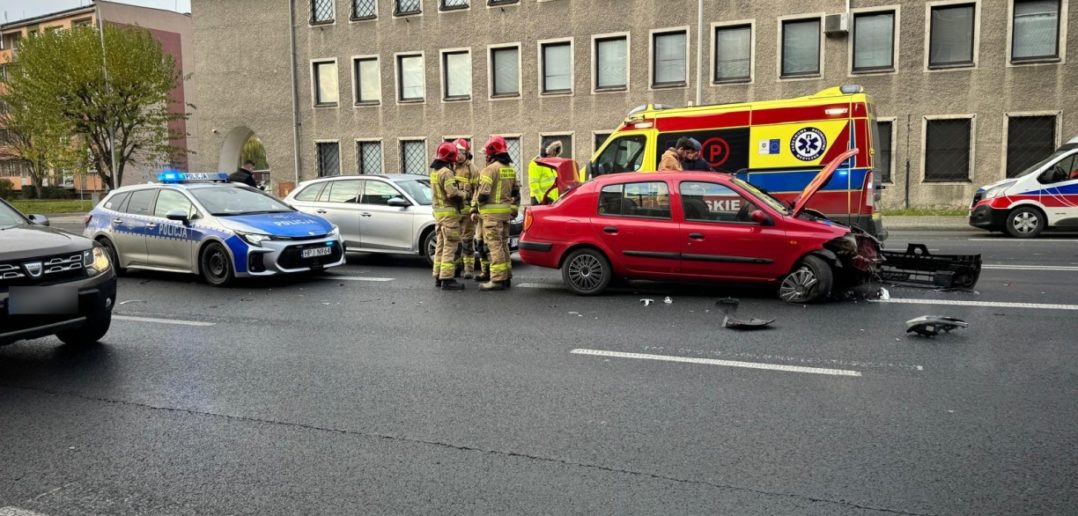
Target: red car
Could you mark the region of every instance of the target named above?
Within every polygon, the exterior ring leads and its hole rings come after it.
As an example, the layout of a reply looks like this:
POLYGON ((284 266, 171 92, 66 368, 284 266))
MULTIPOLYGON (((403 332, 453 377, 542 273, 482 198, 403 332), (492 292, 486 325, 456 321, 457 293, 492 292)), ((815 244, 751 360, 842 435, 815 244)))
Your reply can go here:
POLYGON ((836 289, 865 282, 874 276, 881 262, 879 242, 865 232, 842 225, 804 208, 813 194, 832 179, 843 181, 839 167, 856 152, 856 148, 836 158, 815 177, 791 208, 731 174, 703 172, 624 173, 601 176, 570 191, 553 205, 527 208, 519 253, 525 263, 561 270, 565 285, 577 295, 601 294, 614 279, 628 279, 765 283, 778 285, 779 297, 790 303, 805 303, 823 299, 836 289))

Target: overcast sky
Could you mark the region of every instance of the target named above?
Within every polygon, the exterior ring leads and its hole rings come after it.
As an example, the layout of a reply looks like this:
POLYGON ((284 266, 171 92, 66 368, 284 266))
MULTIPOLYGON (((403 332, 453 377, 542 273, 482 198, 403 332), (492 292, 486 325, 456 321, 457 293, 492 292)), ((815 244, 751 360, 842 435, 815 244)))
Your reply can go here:
MULTIPOLYGON (((92 4, 89 0, 0 0, 0 22, 6 23, 68 9, 92 4)), ((122 3, 173 10, 183 13, 190 12, 191 0, 111 0, 122 3)))

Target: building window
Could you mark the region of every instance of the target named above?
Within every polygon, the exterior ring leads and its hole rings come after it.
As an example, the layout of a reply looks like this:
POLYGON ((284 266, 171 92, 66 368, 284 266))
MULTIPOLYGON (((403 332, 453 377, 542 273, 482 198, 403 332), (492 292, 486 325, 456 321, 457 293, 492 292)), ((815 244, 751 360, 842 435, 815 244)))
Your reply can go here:
POLYGON ((1006 173, 1008 178, 1018 176, 1028 168, 1052 154, 1056 147, 1056 116, 1017 116, 1008 118, 1007 141, 1007 164, 1006 173))
POLYGON ((315 104, 318 106, 333 106, 337 105, 339 98, 337 68, 337 63, 333 61, 314 62, 313 67, 315 90, 315 104))
POLYGON ((881 12, 858 13, 854 15, 853 26, 853 72, 889 71, 894 70, 894 32, 895 12, 891 11, 881 12))
POLYGON ((465 9, 469 7, 468 0, 440 0, 440 10, 452 10, 465 9))
POLYGON ((358 58, 354 60, 354 82, 356 86, 356 93, 355 104, 378 104, 381 99, 381 81, 378 58, 370 57, 372 58, 358 58))
POLYGON ((547 147, 552 143, 556 141, 561 142, 562 146, 561 152, 559 156, 563 158, 571 158, 573 155, 573 139, 572 135, 541 135, 541 149, 544 153, 547 147))
POLYGON ((352 0, 352 20, 365 20, 377 18, 376 5, 376 0, 352 0))
POLYGON ((924 164, 924 182, 968 182, 971 162, 971 141, 972 119, 964 118, 962 119, 932 119, 926 121, 925 147, 924 164))
POLYGON ((595 40, 595 65, 596 89, 618 89, 622 90, 627 87, 628 63, 627 55, 628 39, 624 36, 601 38, 595 40))
POLYGON ((519 57, 519 47, 492 48, 490 53, 492 76, 492 93, 494 97, 507 96, 520 96, 519 57))
POLYGON ((594 136, 593 148, 593 152, 597 152, 602 146, 612 133, 595 133, 594 136))
POLYGON ((541 43, 541 59, 542 93, 572 93, 572 70, 573 62, 571 42, 541 43))
POLYGON ((808 20, 791 20, 782 22, 782 38, 781 77, 811 76, 820 74, 820 19, 810 19, 808 20))
POLYGON ((340 155, 338 142, 317 142, 318 166, 318 173, 319 177, 337 176, 340 175, 340 155))
POLYGON ((472 90, 472 75, 471 54, 467 51, 455 51, 442 53, 442 63, 444 91, 444 100, 466 100, 471 98, 472 90))
POLYGON ((425 99, 424 62, 423 55, 405 55, 397 57, 398 79, 398 97, 401 102, 420 102, 425 99))
POLYGON ((877 124, 877 130, 878 140, 876 143, 876 148, 877 154, 874 168, 876 172, 880 174, 880 180, 885 183, 889 183, 893 182, 892 160, 893 130, 893 122, 889 121, 879 121, 877 124))
POLYGON ((518 137, 505 137, 509 156, 514 166, 518 172, 518 178, 519 176, 519 171, 527 165, 522 162, 523 158, 521 139, 518 137))
POLYGON ((335 18, 334 7, 335 0, 310 0, 311 15, 310 22, 312 24, 318 24, 333 23, 335 18))
POLYGON ((383 174, 382 155, 382 146, 381 142, 357 142, 357 157, 358 165, 357 169, 359 174, 383 174))
POLYGON ((394 16, 402 16, 420 14, 422 11, 421 0, 395 0, 395 7, 394 16))
POLYGON ((92 25, 93 22, 91 18, 85 18, 81 19, 75 20, 71 23, 73 27, 84 27, 92 25))
POLYGON ((684 30, 675 32, 655 33, 653 37, 653 52, 652 56, 653 68, 652 83, 653 87, 676 86, 684 86, 687 82, 687 34, 684 30))
POLYGON ((740 25, 737 26, 716 27, 714 37, 715 52, 714 75, 713 82, 738 82, 751 80, 752 50, 752 29, 750 25, 740 25))
POLYGON ((403 140, 400 145, 401 159, 401 172, 406 174, 427 175, 427 163, 425 147, 425 142, 422 140, 403 140))
POLYGON ((1059 44, 1060 0, 1015 0, 1013 8, 1012 61, 1043 59, 1053 59, 1059 57, 1059 44))
POLYGON ((963 4, 932 7, 931 14, 929 67, 973 66, 974 60, 975 4, 963 4))

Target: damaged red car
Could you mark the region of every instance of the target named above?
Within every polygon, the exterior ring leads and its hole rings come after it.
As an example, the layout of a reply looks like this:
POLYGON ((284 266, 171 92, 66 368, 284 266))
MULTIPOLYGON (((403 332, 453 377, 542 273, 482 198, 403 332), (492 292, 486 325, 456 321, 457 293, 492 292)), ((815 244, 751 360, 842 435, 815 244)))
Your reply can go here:
POLYGON ((569 191, 553 205, 528 207, 518 253, 526 264, 561 269, 565 284, 574 294, 593 295, 603 292, 613 281, 625 279, 672 281, 710 281, 724 283, 760 283, 777 285, 779 298, 792 303, 808 303, 826 298, 834 291, 873 280, 881 263, 880 243, 867 233, 838 223, 805 208, 812 196, 831 180, 842 181, 843 163, 858 151, 854 148, 834 160, 817 175, 791 207, 733 175, 705 172, 624 173, 601 176, 569 191))

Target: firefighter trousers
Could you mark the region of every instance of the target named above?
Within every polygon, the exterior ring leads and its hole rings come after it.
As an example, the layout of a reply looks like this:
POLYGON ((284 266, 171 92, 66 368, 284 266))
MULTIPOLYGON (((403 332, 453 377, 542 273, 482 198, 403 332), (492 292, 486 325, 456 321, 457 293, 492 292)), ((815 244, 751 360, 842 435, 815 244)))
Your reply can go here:
POLYGON ((508 248, 509 218, 504 215, 485 215, 482 219, 484 234, 484 243, 489 251, 490 259, 490 280, 496 282, 505 281, 511 278, 509 247, 508 248))
POLYGON ((461 239, 460 218, 455 216, 445 218, 437 222, 436 250, 434 260, 434 276, 441 280, 453 279, 456 271, 455 256, 461 239))
POLYGON ((465 214, 461 219, 461 243, 457 252, 455 262, 458 266, 462 266, 465 274, 471 274, 475 271, 476 254, 477 253, 475 236, 477 231, 476 224, 471 219, 470 214, 465 214))

